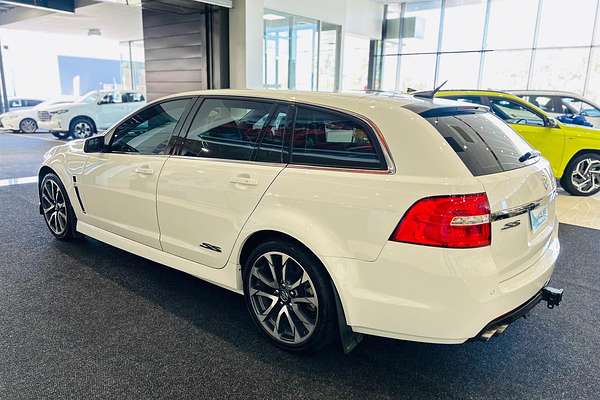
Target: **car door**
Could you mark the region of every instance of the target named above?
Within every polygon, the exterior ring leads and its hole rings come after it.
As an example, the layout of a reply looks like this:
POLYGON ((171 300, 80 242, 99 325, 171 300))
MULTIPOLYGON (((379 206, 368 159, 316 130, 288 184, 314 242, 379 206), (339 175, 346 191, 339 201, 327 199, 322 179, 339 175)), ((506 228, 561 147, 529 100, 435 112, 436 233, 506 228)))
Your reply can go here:
POLYGON ((130 109, 127 103, 123 103, 123 97, 122 93, 116 91, 114 92, 105 93, 101 98, 96 107, 97 110, 96 115, 97 121, 96 119, 97 128, 102 130, 110 128, 114 124, 129 113, 130 109))
POLYGON ((108 147, 104 152, 90 155, 83 172, 79 177, 77 183, 85 213, 82 220, 100 228, 143 244, 160 249, 159 230, 156 212, 156 192, 158 177, 173 144, 172 138, 178 131, 183 118, 190 108, 193 98, 188 97, 169 100, 148 106, 123 122, 111 132, 108 147))
POLYGON ((522 103, 510 99, 499 97, 489 97, 488 101, 491 111, 502 119, 514 129, 549 161, 554 168, 558 168, 561 164, 565 145, 565 136, 559 126, 553 127, 548 124, 548 120, 544 116, 522 103))
POLYGON ((168 159, 163 168, 159 181, 157 195, 157 207, 161 236, 161 244, 164 251, 213 268, 222 268, 226 263, 239 233, 252 212, 273 181, 285 166, 282 157, 283 136, 290 120, 287 106, 254 99, 218 97, 208 97, 203 100, 187 129, 187 135, 182 139, 177 153, 168 159), (266 136, 259 151, 259 138, 269 132, 266 136))

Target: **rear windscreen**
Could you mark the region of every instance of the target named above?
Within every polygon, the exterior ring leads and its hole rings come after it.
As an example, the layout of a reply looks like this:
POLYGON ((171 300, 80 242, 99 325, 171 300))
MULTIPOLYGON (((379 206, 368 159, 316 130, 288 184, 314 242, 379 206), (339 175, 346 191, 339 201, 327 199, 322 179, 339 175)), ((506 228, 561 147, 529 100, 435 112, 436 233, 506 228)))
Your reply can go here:
POLYGON ((519 158, 526 153, 534 150, 513 130, 505 123, 490 113, 476 112, 425 118, 440 132, 474 176, 478 176, 503 172, 523 167, 538 160, 534 158, 520 163, 519 158))

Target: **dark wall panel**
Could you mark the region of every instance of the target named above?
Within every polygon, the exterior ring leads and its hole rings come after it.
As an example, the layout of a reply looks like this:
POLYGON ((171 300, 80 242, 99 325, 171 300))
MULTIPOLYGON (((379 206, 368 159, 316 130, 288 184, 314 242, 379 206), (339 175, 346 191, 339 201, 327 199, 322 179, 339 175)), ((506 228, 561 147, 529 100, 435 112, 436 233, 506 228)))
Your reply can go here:
POLYGON ((180 92, 213 88, 229 87, 228 38, 223 32, 228 26, 228 9, 209 5, 192 0, 142 0, 142 9, 145 55, 147 98, 151 100, 166 95, 180 92))

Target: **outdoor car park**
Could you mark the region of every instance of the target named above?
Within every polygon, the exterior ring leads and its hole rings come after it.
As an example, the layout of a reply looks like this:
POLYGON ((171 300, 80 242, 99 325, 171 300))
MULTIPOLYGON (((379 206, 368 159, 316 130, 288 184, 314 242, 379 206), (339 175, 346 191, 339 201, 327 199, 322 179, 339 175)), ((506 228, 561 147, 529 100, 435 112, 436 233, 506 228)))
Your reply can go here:
POLYGON ((596 122, 600 93, 600 0, 511 0, 332 0, 328 1, 228 0, 55 1, 30 5, 27 0, 0 1, 0 367, 0 399, 456 399, 596 399, 600 380, 598 291, 600 287, 600 130, 596 122))

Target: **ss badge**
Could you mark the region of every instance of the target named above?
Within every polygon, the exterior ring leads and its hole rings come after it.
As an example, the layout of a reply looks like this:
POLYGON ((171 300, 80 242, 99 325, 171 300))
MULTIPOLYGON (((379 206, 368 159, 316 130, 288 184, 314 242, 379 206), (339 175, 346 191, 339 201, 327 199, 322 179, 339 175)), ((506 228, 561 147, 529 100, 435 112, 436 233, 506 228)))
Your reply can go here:
POLYGON ((520 225, 522 223, 519 221, 514 221, 512 222, 507 223, 500 229, 503 230, 504 230, 516 227, 520 225))

